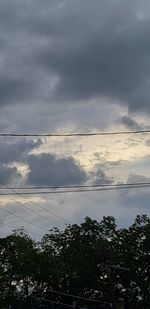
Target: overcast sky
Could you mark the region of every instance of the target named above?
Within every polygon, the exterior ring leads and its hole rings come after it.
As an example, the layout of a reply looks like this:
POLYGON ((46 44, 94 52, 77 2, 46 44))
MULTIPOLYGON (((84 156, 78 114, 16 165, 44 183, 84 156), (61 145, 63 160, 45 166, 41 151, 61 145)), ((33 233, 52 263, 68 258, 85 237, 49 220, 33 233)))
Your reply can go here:
MULTIPOLYGON (((146 0, 101 0, 0 0, 0 133, 58 133, 112 131, 150 129, 150 2, 146 0)), ((95 184, 104 184, 138 182, 150 182, 150 134, 143 135, 67 138, 1 138, 0 155, 0 177, 1 187, 8 186, 34 186, 51 185, 57 186, 95 184)), ((64 227, 64 220, 80 223, 87 215, 100 220, 103 215, 114 215, 119 226, 128 226, 137 214, 145 213, 150 214, 149 205, 149 189, 142 190, 84 193, 46 196, 12 197, 1 197, 0 214, 0 235, 5 235, 15 228, 23 226, 35 237, 42 234, 50 227, 57 225, 64 227)))

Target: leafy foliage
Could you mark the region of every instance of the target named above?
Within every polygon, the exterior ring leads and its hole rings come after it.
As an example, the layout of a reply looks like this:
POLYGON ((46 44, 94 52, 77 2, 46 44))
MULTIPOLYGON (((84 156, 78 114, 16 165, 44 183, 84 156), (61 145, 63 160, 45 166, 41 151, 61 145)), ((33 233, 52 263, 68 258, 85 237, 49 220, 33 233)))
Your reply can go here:
MULTIPOLYGON (((111 301, 119 297, 123 297, 128 307, 136 309, 141 308, 145 309, 149 308, 150 300, 150 219, 145 215, 137 216, 132 226, 125 229, 117 229, 116 223, 114 217, 103 217, 103 221, 99 222, 88 217, 79 225, 75 224, 67 226, 63 232, 56 228, 49 231, 37 245, 22 229, 15 231, 12 235, 0 239, 0 307, 3 308, 8 305, 18 301, 29 301, 34 298, 43 298, 59 302, 71 303, 76 299, 65 294, 71 294, 93 299, 97 301, 111 301)), ((85 300, 79 300, 80 305, 85 305, 85 300)))

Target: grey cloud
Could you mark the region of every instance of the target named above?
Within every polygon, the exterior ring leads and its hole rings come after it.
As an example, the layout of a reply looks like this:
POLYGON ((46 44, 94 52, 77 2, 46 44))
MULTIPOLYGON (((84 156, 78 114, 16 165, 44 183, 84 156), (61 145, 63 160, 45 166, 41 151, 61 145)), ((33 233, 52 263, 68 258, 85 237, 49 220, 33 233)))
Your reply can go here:
POLYGON ((16 167, 11 167, 3 165, 0 165, 0 183, 1 185, 6 184, 15 183, 17 181, 21 180, 22 176, 21 178, 20 172, 19 174, 16 167))
POLYGON ((92 178, 93 178, 92 180, 92 184, 97 185, 106 184, 110 184, 114 181, 113 180, 112 178, 107 176, 104 171, 103 172, 101 168, 97 168, 96 171, 91 174, 92 178))
POLYGON ((5 78, 1 76, 0 79, 0 104, 3 105, 12 103, 13 104, 22 101, 27 100, 28 98, 32 99, 33 85, 31 86, 30 80, 22 80, 18 78, 14 78, 14 77, 11 79, 8 77, 5 78))
POLYGON ((0 113, 0 119, 1 117, 0 122, 0 132, 7 132, 5 131, 15 132, 17 127, 16 123, 13 123, 11 119, 11 121, 8 120, 5 114, 0 113))
POLYGON ((86 101, 94 98, 105 97, 110 102, 116 100, 123 104, 126 104, 130 110, 150 111, 149 96, 150 98, 150 79, 149 81, 150 67, 149 63, 150 57, 150 43, 149 39, 150 23, 150 17, 148 14, 149 4, 145 1, 141 2, 137 0, 111 2, 107 0, 103 2, 97 0, 75 1, 41 1, 30 0, 30 2, 14 0, 11 4, 7 0, 0 3, 0 37, 2 44, 2 64, 0 80, 1 84, 0 88, 1 104, 5 104, 31 102, 50 102, 56 101, 62 103, 81 100, 86 101), (10 77, 14 77, 13 82, 10 77), (56 78, 57 82, 53 84, 56 78))
POLYGON ((52 15, 57 8, 59 1, 55 1, 55 5, 52 1, 44 1, 41 6, 41 1, 37 1, 31 0, 30 2, 22 0, 20 1, 14 0, 10 3, 8 0, 0 2, 0 41, 1 47, 0 56, 1 60, 0 67, 1 65, 0 80, 0 106, 6 106, 12 104, 29 104, 44 101, 46 87, 50 84, 50 75, 47 81, 46 77, 41 70, 36 70, 29 61, 29 54, 34 55, 35 51, 43 38, 37 38, 36 34, 34 30, 40 24, 40 20, 44 18, 46 12, 48 17, 50 12, 52 17, 52 15))
POLYGON ((131 189, 129 190, 120 190, 123 192, 118 192, 117 197, 117 201, 115 202, 119 205, 121 205, 121 207, 125 209, 126 216, 127 215, 129 215, 129 211, 130 211, 134 212, 134 216, 138 215, 136 214, 141 214, 145 213, 149 214, 149 190, 147 189, 135 190, 137 189, 131 189))
POLYGON ((73 158, 58 159, 54 156, 50 154, 43 153, 39 155, 30 155, 28 158, 28 163, 30 171, 27 178, 27 182, 31 184, 42 185, 52 185, 52 186, 80 184, 86 181, 87 176, 85 171, 81 168, 73 158))
MULTIPOLYGON (((85 31, 85 38, 74 45, 72 38, 69 47, 67 43, 69 36, 63 44, 61 39, 52 42, 48 47, 39 49, 34 57, 37 66, 43 67, 47 73, 52 72, 58 76, 58 82, 52 94, 52 99, 73 101, 76 100, 85 100, 97 97, 107 97, 111 102, 111 99, 119 100, 122 103, 128 105, 129 109, 134 110, 138 109, 149 110, 149 74, 150 70, 149 63, 149 51, 150 47, 149 40, 149 34, 150 24, 149 19, 141 20, 136 15, 130 15, 130 20, 121 19, 124 15, 122 3, 122 11, 119 5, 121 17, 112 14, 112 20, 108 17, 104 20, 100 14, 102 20, 95 14, 95 10, 90 11, 92 17, 96 19, 94 25, 97 23, 97 27, 91 27, 92 31, 88 27, 85 31), (118 20, 115 22, 115 17, 118 20)), ((74 32, 79 21, 80 24, 81 13, 77 13, 77 6, 76 5, 72 23, 74 23, 74 32)), ((94 2, 93 7, 96 6, 100 9, 98 2, 94 2)), ((131 4, 136 6, 136 1, 131 4)), ((129 2, 126 9, 130 8, 129 2)), ((108 6, 105 6, 109 12, 108 6)), ((91 4, 88 8, 91 9, 91 4)), ((69 29, 69 23, 67 19, 69 29)), ((62 32, 62 38, 64 37, 62 32)))
POLYGON ((131 174, 128 176, 127 183, 136 183, 145 182, 146 183, 150 182, 150 177, 149 177, 142 175, 131 174))
POLYGON ((0 162, 6 164, 14 162, 19 162, 26 161, 27 154, 32 150, 36 148, 41 145, 41 141, 40 140, 36 141, 32 140, 27 140, 24 138, 23 138, 18 141, 11 143, 6 143, 5 141, 1 141, 0 154, 0 162))
POLYGON ((140 130, 143 128, 138 124, 139 123, 130 117, 126 115, 122 116, 119 120, 119 122, 123 124, 123 126, 124 124, 126 128, 133 130, 140 130))

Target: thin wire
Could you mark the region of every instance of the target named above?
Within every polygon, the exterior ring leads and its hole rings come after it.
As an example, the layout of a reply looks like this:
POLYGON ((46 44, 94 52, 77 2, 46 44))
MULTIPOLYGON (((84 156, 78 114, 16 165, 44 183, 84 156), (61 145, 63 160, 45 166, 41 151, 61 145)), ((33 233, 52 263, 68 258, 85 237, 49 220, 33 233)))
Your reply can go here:
MULTIPOLYGON (((25 222, 26 222, 31 225, 37 228, 39 228, 47 232, 50 231, 36 224, 31 222, 27 219, 23 218, 22 217, 18 215, 13 213, 12 211, 1 207, 0 210, 1 210, 10 214, 13 216, 14 216, 19 219, 25 222)), ((14 201, 15 201, 15 202, 23 207, 24 205, 24 204, 12 197, 9 198, 14 201)), ((0 195, 2 194, 1 192, 3 191, 0 191, 0 195)))
MULTIPOLYGON (((31 261, 31 264, 33 264, 38 267, 40 267, 44 269, 49 271, 51 274, 51 272, 56 273, 58 273, 58 269, 57 271, 52 268, 44 266, 44 265, 34 262, 31 261)), ((86 281, 84 280, 89 281, 95 282, 96 281, 90 278, 89 280, 88 278, 79 276, 79 278, 73 278, 73 276, 71 273, 72 278, 75 279, 80 279, 86 281)), ((66 274, 66 272, 61 270, 61 272, 60 270, 61 274, 66 274)), ((97 280, 98 282, 100 281, 98 280, 97 280)))
MULTIPOLYGON (((110 187, 103 188, 105 187, 95 189, 93 190, 82 190, 70 191, 72 190, 67 191, 63 191, 49 192, 41 192, 41 194, 49 194, 64 193, 85 192, 89 191, 88 192, 108 190, 124 189, 143 188, 148 188, 150 187, 150 183, 143 183, 144 185, 141 185, 142 183, 136 183, 132 184, 123 186, 120 187, 120 183, 117 187, 117 185, 114 187, 112 187, 108 188, 110 187)), ((0 193, 0 195, 19 195, 21 194, 17 192, 15 193, 0 193)), ((28 195, 35 194, 40 194, 40 192, 34 192, 28 193, 30 192, 26 192, 22 194, 30 194, 28 195)), ((92 248, 91 246, 90 248, 92 248)), ((70 225, 70 222, 69 223, 70 225)))
MULTIPOLYGON (((85 248, 89 248, 93 250, 94 248, 90 246, 84 244, 80 244, 81 247, 85 248)), ((20 201, 19 203, 16 199, 12 198, 11 199, 13 200, 20 204, 22 203, 20 201)), ((68 221, 68 225, 69 223, 71 226, 72 223, 68 221)), ((57 225, 59 224, 55 224, 58 226, 62 228, 64 227, 57 225)), ((56 239, 55 241, 54 239, 53 241, 57 243, 56 239)), ((48 230, 43 229, 46 231, 48 230)), ((2 209, 2 210, 6 211, 3 209, 2 209)), ((23 205, 24 205, 24 204, 23 203, 23 205)), ((7 210, 7 212, 8 212, 8 211, 7 210)), ((17 215, 17 217, 18 217, 18 216, 17 215)), ((64 218, 64 220, 65 220, 65 219, 64 218)), ((26 219, 26 221, 27 221, 27 220, 26 219)), ((41 228, 41 227, 40 226, 40 228, 41 228)), ((96 249, 96 251, 97 251, 97 250, 96 249)))
MULTIPOLYGON (((49 219, 35 210, 33 209, 32 209, 23 203, 17 201, 17 200, 13 198, 11 198, 15 201, 25 209, 27 209, 31 212, 39 216, 43 219, 47 221, 49 223, 51 223, 60 227, 61 229, 62 227, 62 226, 49 219)), ((11 194, 13 195, 18 193, 15 191, 15 190, 11 189, 13 193, 11 194)), ((7 189, 10 189, 7 185, 3 184, 7 189)), ((24 198, 26 200, 21 193, 20 196, 24 198)), ((33 202, 29 201, 29 202, 33 204, 33 202)), ((38 204, 37 205, 40 207, 38 204)))
POLYGON ((41 301, 50 303, 59 305, 66 306, 72 308, 74 308, 74 305, 67 304, 60 302, 59 302, 52 300, 44 298, 37 297, 33 296, 31 296, 31 299, 34 299, 38 301, 40 300, 41 301))
POLYGON ((92 302, 99 303, 99 301, 96 301, 96 300, 84 297, 75 295, 73 294, 60 292, 55 290, 50 290, 50 292, 52 292, 56 294, 62 295, 63 296, 67 296, 82 300, 91 301, 92 302))
MULTIPOLYGON (((30 203, 36 206, 38 206, 40 210, 44 210, 54 216, 58 218, 59 219, 63 220, 65 223, 69 223, 70 225, 70 222, 65 219, 64 218, 60 216, 55 213, 52 212, 44 207, 40 207, 41 206, 37 203, 31 200, 28 200, 28 203, 30 203)), ((15 190, 15 188, 12 188, 3 183, 1 183, 4 187, 3 189, 7 190, 11 190, 12 192, 17 193, 15 190)), ((52 221, 46 218, 45 216, 41 215, 43 217, 47 219, 45 220, 47 220, 53 224, 54 224, 60 227, 60 228, 64 228, 63 227, 55 222, 52 221)), ((24 193, 21 193, 20 196, 23 197, 25 201, 27 200, 25 196, 24 198, 24 193)), ((30 209, 28 206, 27 208, 30 210, 30 209)), ((39 213, 36 214, 40 215, 39 213)))
POLYGON ((29 190, 50 189, 65 189, 83 188, 91 188, 108 187, 122 187, 127 186, 144 185, 150 185, 150 182, 139 182, 135 183, 127 183, 109 184, 101 184, 83 185, 75 185, 57 186, 53 186, 49 185, 45 186, 31 186, 13 187, 9 187, 5 184, 1 183, 2 185, 6 187, 7 188, 0 187, 1 188, 4 190, 10 189, 11 190, 29 190))
MULTIPOLYGON (((82 296, 71 295, 73 294, 65 293, 57 292, 57 294, 65 296, 68 296, 76 299, 83 300, 96 303, 98 304, 102 304, 101 302, 93 299, 81 297, 82 296)), ((56 301, 48 300, 50 299, 43 298, 32 296, 30 297, 33 299, 39 300, 43 301, 56 304, 61 305, 67 305, 69 307, 74 307, 73 305, 63 304, 65 303, 60 303, 56 301)), ((56 295, 56 291, 50 290, 50 292, 54 292, 56 295)), ((105 301, 104 304, 106 303, 105 301)))
MULTIPOLYGON (((70 224, 70 222, 68 220, 61 216, 57 214, 42 206, 41 208, 40 206, 37 202, 30 200, 28 200, 28 203, 32 203, 32 204, 37 206, 42 210, 43 210, 48 213, 54 216, 59 219, 60 219, 66 223, 66 224, 70 224)), ((64 227, 59 224, 55 222, 53 222, 54 224, 62 228, 64 227)), ((24 192, 21 196, 26 200, 26 197, 23 196, 24 192)), ((51 219, 50 222, 52 223, 51 219)))
POLYGON ((123 186, 117 185, 113 187, 103 187, 93 188, 89 190, 90 189, 82 189, 70 190, 52 191, 41 191, 27 192, 19 193, 21 192, 4 193, 0 193, 1 196, 13 196, 13 195, 17 196, 17 195, 21 196, 22 194, 25 195, 41 195, 58 194, 75 193, 93 192, 108 191, 115 190, 132 189, 150 188, 150 184, 148 183, 149 184, 139 185, 140 184, 132 185, 125 185, 123 186))
MULTIPOLYGON (((39 301, 40 300, 44 302, 46 302, 58 305, 63 305, 69 307, 74 308, 74 305, 62 303, 62 302, 52 300, 44 298, 45 297, 41 297, 31 296, 31 299, 34 299, 39 301)), ((74 296, 70 294, 66 293, 65 292, 66 296, 69 296, 77 299, 84 300, 91 302, 92 302, 102 305, 108 304, 108 301, 101 301, 88 298, 86 298, 79 296, 74 295, 74 296)), ((57 293, 61 295, 63 293, 59 293, 59 292, 57 293)), ((52 289, 50 292, 54 292, 52 289)))
POLYGON ((1 210, 10 214, 13 216, 14 216, 19 219, 26 222, 31 225, 37 228, 39 228, 47 232, 47 230, 43 228, 42 227, 35 224, 26 219, 21 217, 21 216, 15 214, 11 211, 7 209, 1 208, 0 209, 1 210))
POLYGON ((0 133, 0 137, 65 137, 86 136, 99 136, 116 135, 134 134, 150 133, 150 130, 138 130, 134 131, 115 131, 105 132, 81 133, 66 133, 62 134, 56 133, 57 134, 49 133, 43 134, 29 133, 31 134, 24 133, 20 134, 14 133, 0 133))
MULTIPOLYGON (((34 225, 35 227, 35 224, 30 223, 31 222, 26 219, 23 219, 23 218, 19 216, 14 214, 14 216, 16 216, 18 218, 27 222, 30 222, 28 223, 34 225)), ((86 245, 80 244, 81 247, 89 248, 93 250, 94 248, 90 246, 86 245)), ((0 209, 6 212, 11 214, 12 215, 13 215, 13 211, 12 213, 11 211, 1 208, 0 209)), ((16 200, 15 198, 11 197, 10 199, 15 201, 22 206, 22 203, 16 200)), ((45 230, 43 231, 49 232, 47 230, 42 228, 42 227, 36 225, 36 227, 40 227, 38 228, 45 230)), ((72 223, 68 221, 68 225, 69 223, 71 226, 72 223)), ((57 243, 59 241, 54 240, 53 241, 57 243)), ((62 226, 59 227, 64 228, 62 226)), ((59 225, 57 224, 56 224, 57 226, 59 225)), ((0 194, 1 196, 1 192, 0 194)))
MULTIPOLYGON (((52 272, 56 274, 57 272, 58 274, 58 269, 57 271, 52 268, 48 267, 45 266, 36 262, 34 262, 31 260, 30 259, 31 264, 35 266, 33 267, 36 269, 38 268, 35 268, 36 267, 40 267, 50 272, 50 273, 52 272)), ((75 279, 79 279, 85 281, 90 281, 94 282, 96 281, 94 280, 90 278, 90 279, 86 277, 80 276, 77 278, 72 278, 75 279)), ((61 274, 66 274, 66 272, 61 270, 61 274)), ((57 291, 53 291, 53 292, 58 293, 57 291)), ((99 280, 95 280, 98 282, 100 282, 99 280)), ((5 275, 4 277, 6 277, 5 275)))
MULTIPOLYGON (((92 249, 93 251, 93 249, 97 251, 97 249, 95 249, 95 248, 88 245, 83 244, 79 244, 80 247, 92 249)), ((52 241, 57 243, 59 240, 52 240, 52 241)), ((15 202, 20 203, 18 201, 13 198, 10 199, 17 201, 15 202)), ((68 221, 68 225, 69 223, 71 226, 72 223, 68 221)), ((4 210, 2 207, 1 210, 5 211, 7 210, 4 210)), ((103 249, 103 247, 100 248, 99 246, 99 249, 103 249)), ((43 229, 46 231, 48 230, 43 229)), ((18 217, 17 214, 16 216, 18 217)), ((6 222, 5 224, 7 225, 6 222)))
MULTIPOLYGON (((0 228, 4 228, 2 227, 5 225, 11 229, 11 232, 15 232, 18 228, 19 229, 23 228, 24 230, 24 226, 21 226, 21 225, 17 227, 16 228, 16 224, 15 226, 9 224, 5 222, 3 223, 2 221, 1 223, 3 226, 0 226, 0 228)), ((42 235, 38 233, 35 234, 39 236, 37 237, 41 237, 42 239, 42 235)), ((0 209, 1 211, 1 207, 0 209)))

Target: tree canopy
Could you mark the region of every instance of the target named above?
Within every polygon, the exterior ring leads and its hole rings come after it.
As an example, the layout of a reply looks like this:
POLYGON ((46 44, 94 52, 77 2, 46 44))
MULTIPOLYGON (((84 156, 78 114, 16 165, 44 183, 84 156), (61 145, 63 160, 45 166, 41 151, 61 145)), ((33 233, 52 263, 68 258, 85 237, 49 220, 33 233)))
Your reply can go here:
POLYGON ((111 217, 105 217, 99 222, 88 217, 80 224, 67 225, 63 231, 56 228, 51 229, 38 243, 31 239, 29 235, 25 233, 23 229, 17 230, 10 235, 4 238, 0 238, 0 308, 6 308, 11 304, 19 302, 42 302, 47 303, 52 301, 62 303, 72 304, 76 300, 80 306, 96 304, 99 302, 111 302, 120 297, 124 298, 127 308, 134 309, 146 309, 150 308, 150 218, 145 215, 137 216, 133 224, 127 228, 117 228, 115 218, 111 217))

